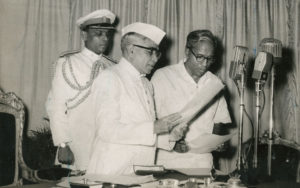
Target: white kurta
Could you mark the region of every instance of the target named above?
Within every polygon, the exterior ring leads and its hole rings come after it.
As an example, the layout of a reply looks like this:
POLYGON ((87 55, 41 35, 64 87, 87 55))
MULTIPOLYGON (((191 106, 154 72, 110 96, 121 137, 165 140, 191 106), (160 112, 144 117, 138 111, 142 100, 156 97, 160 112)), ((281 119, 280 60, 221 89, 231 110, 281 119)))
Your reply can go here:
POLYGON ((89 88, 88 88, 81 92, 79 96, 72 102, 66 102, 78 94, 78 90, 71 88, 66 81, 63 75, 63 65, 64 67, 66 77, 75 85, 76 81, 72 75, 72 69, 77 82, 83 87, 90 79, 92 66, 94 62, 100 59, 103 64, 103 68, 113 65, 113 63, 103 57, 96 54, 85 47, 81 52, 67 55, 57 59, 54 77, 52 81, 52 87, 49 93, 46 104, 46 108, 50 121, 50 126, 54 143, 57 147, 61 143, 68 142, 71 149, 74 154, 75 159, 74 166, 69 166, 73 169, 82 170, 86 170, 89 160, 90 150, 94 135, 95 130, 91 118, 91 114, 90 107, 92 103, 90 96, 89 96, 80 104, 74 108, 67 110, 67 105, 72 106, 87 94, 89 88), (69 67, 69 63, 71 64, 72 68, 69 67), (69 61, 67 64, 66 61, 69 61))
POLYGON ((118 65, 112 67, 106 70, 96 79, 92 88, 93 108, 95 112, 95 123, 98 129, 89 166, 87 173, 92 174, 133 174, 133 165, 154 165, 155 149, 154 145, 157 137, 153 133, 153 124, 155 120, 155 115, 153 101, 149 100, 149 90, 145 89, 140 74, 126 59, 122 58, 118 65))
MULTIPOLYGON (((156 71, 151 80, 153 84, 156 110, 158 118, 180 111, 184 107, 207 80, 212 79, 220 79, 210 72, 204 74, 196 84, 192 78, 188 73, 185 68, 183 61, 182 61, 177 64, 165 67, 156 71)), ((213 102, 206 111, 198 116, 196 120, 189 125, 189 129, 185 136, 185 140, 187 144, 195 139, 200 138, 202 133, 212 133, 214 123, 230 123, 231 119, 228 111, 226 102, 223 96, 222 97, 213 102)), ((197 154, 189 152, 185 153, 180 153, 163 150, 159 150, 156 161, 157 164, 161 164, 168 168, 211 168, 213 164, 212 156, 211 153, 197 154)))

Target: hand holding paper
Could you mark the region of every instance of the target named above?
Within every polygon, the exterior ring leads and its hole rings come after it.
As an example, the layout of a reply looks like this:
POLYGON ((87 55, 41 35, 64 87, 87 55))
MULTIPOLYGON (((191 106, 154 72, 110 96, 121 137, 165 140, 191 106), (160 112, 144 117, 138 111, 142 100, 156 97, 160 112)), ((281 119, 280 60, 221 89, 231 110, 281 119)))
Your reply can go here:
POLYGON ((170 134, 170 141, 177 141, 183 138, 188 128, 188 126, 184 123, 183 123, 179 125, 174 128, 173 129, 170 134))
POLYGON ((173 150, 176 152, 180 153, 184 153, 188 152, 189 148, 185 141, 184 140, 180 140, 178 141, 177 141, 175 145, 173 150))
POLYGON ((180 123, 181 119, 181 115, 179 113, 176 113, 163 117, 159 119, 154 122, 154 133, 157 134, 169 133, 174 127, 180 123))
POLYGON ((182 129, 187 129, 188 123, 191 120, 207 105, 208 105, 211 100, 224 88, 224 86, 222 82, 218 80, 207 80, 198 90, 196 94, 194 96, 179 112, 181 114, 180 125, 176 126, 172 131, 170 135, 170 141, 175 141, 180 140, 176 136, 176 132, 181 132, 182 129))

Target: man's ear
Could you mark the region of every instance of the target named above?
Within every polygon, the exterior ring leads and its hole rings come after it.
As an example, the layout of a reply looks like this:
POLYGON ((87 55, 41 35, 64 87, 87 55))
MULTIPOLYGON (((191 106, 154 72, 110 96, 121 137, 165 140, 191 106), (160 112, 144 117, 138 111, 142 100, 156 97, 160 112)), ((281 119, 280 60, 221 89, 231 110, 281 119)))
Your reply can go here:
POLYGON ((128 59, 128 60, 132 60, 133 56, 134 58, 133 52, 134 54, 134 46, 130 44, 129 44, 126 49, 126 55, 128 59))
POLYGON ((85 31, 81 31, 81 35, 84 42, 85 41, 87 40, 87 32, 85 31))
POLYGON ((185 56, 188 57, 189 51, 189 50, 186 46, 185 51, 185 56))
POLYGON ((131 55, 133 54, 134 46, 130 44, 130 45, 127 46, 128 54, 131 55))

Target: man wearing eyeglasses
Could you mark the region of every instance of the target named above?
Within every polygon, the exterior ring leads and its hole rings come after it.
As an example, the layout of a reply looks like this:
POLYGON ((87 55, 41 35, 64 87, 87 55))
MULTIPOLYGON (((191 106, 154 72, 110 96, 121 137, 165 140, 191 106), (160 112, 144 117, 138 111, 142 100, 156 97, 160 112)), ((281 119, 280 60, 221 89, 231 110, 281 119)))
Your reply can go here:
MULTIPOLYGON (((122 29, 122 36, 121 43, 122 57, 118 64, 106 70, 95 80, 92 91, 92 95, 94 103, 92 107, 94 109, 96 117, 94 118, 97 129, 95 143, 93 148, 93 152, 87 173, 92 174, 110 174, 108 175, 133 174, 133 165, 154 165, 156 146, 159 147, 160 143, 156 142, 158 134, 168 134, 179 122, 181 117, 178 112, 156 120, 156 115, 154 110, 153 91, 152 85, 145 76, 150 73, 160 57, 159 45, 166 33, 154 25, 137 22, 129 25, 122 29)), ((178 139, 183 135, 178 134, 178 139)))
MULTIPOLYGON (((185 52, 186 58, 177 64, 165 67, 156 71, 151 80, 153 84, 156 110, 158 118, 181 110, 201 87, 206 82, 210 80, 219 80, 219 78, 207 70, 215 61, 214 55, 216 46, 215 38, 211 32, 207 30, 197 30, 188 34, 186 44, 185 52)), ((215 133, 214 127, 219 127, 223 124, 230 123, 231 119, 228 112, 226 101, 222 95, 211 102, 210 102, 208 107, 193 120, 189 123, 188 128, 184 138, 176 142, 174 151, 159 150, 158 153, 156 163, 164 166, 167 168, 212 168, 213 162, 211 153, 196 153, 189 150, 189 144, 196 140, 204 133, 215 133)))
POLYGON ((58 146, 58 162, 65 164, 65 167, 70 168, 79 172, 86 170, 89 162, 91 145, 93 140, 94 130, 93 124, 91 118, 90 106, 92 102, 90 95, 91 86, 94 80, 102 70, 115 64, 115 62, 108 57, 104 55, 108 50, 112 41, 115 30, 114 23, 116 17, 111 11, 104 9, 100 9, 78 19, 76 23, 80 28, 84 44, 83 50, 65 53, 59 58, 56 64, 54 77, 52 81, 52 87, 49 93, 46 105, 47 112, 49 116, 53 141, 55 146, 58 146))

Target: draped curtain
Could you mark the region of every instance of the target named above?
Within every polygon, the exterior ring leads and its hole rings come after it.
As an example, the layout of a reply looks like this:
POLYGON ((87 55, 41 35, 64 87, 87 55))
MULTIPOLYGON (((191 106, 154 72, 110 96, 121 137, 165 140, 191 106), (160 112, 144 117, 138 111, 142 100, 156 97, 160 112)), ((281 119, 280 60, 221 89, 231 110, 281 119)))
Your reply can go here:
POLYGON ((69 19, 69 1, 53 0, 46 1, 30 0, 23 1, 13 0, 0 0, 0 15, 1 19, 0 40, 0 87, 7 92, 15 92, 24 102, 27 108, 27 116, 26 121, 29 129, 35 129, 40 127, 42 122, 42 118, 45 117, 45 109, 44 105, 51 81, 52 64, 55 60, 60 52, 68 49, 68 37, 69 33, 68 29, 69 19))
MULTIPOLYGON (((283 45, 283 57, 280 64, 276 65, 274 105, 275 130, 279 132, 283 138, 300 143, 300 112, 299 108, 300 92, 300 2, 296 0, 84 0, 0 0, 0 87, 6 91, 15 92, 24 102, 27 108, 28 130, 37 129, 41 127, 42 118, 46 116, 44 105, 50 87, 53 63, 62 51, 77 50, 83 46, 80 36, 80 32, 75 23, 78 18, 96 9, 107 8, 118 15, 118 24, 113 47, 110 55, 117 60, 121 58, 120 42, 121 28, 136 21, 154 24, 166 31, 167 38, 162 50, 165 54, 158 64, 162 65, 174 64, 184 57, 184 50, 186 37, 189 32, 198 29, 209 29, 217 36, 218 40, 217 62, 212 69, 224 82, 227 86, 227 100, 235 126, 239 119, 239 97, 234 84, 228 75, 234 45, 246 46, 249 50, 249 65, 253 64, 258 50, 259 42, 266 37, 271 37, 281 40, 283 45)), ((245 107, 252 120, 255 113, 255 97, 254 82, 251 78, 250 71, 248 71, 245 95, 245 107)), ((270 105, 269 99, 270 89, 270 84, 268 81, 264 89, 266 97, 265 106, 262 116, 260 134, 268 129, 270 105)), ((244 136, 245 140, 251 137, 253 129, 248 119, 244 117, 244 136)), ((234 163, 229 166, 225 166, 226 169, 234 168, 234 163)), ((236 145, 236 139, 231 142, 236 145)))

